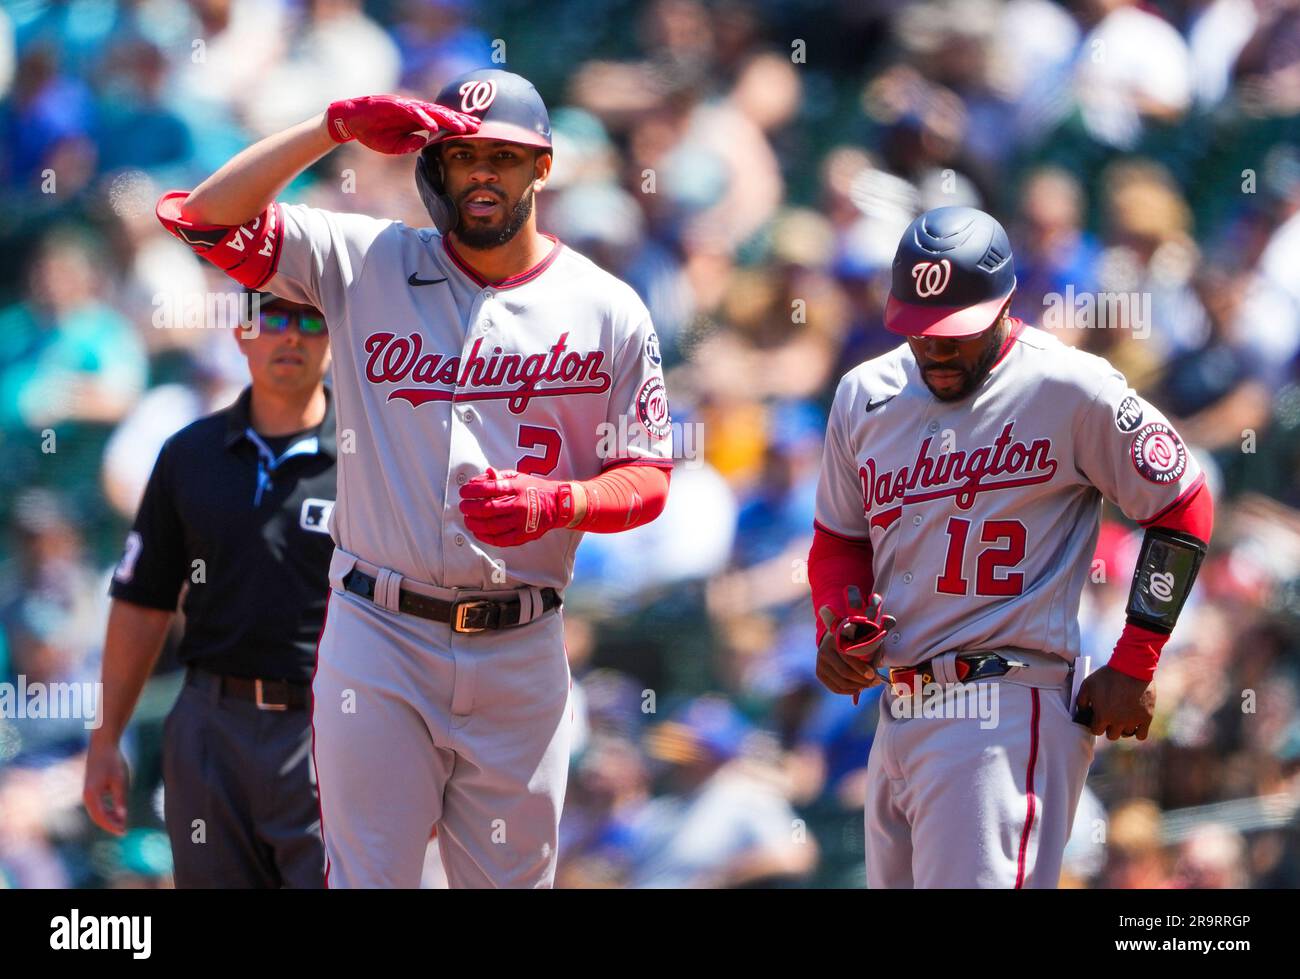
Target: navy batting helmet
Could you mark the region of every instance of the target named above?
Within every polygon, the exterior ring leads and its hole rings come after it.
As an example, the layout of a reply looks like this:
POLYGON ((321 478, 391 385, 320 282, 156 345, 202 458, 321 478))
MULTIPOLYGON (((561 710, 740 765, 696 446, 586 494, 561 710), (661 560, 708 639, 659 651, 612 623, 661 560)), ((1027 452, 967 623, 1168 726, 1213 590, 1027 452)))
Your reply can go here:
POLYGON ((919 216, 904 233, 893 261, 891 288, 885 311, 885 326, 893 332, 910 336, 964 337, 992 327, 999 312, 1016 287, 1010 242, 1001 224, 987 213, 965 205, 935 208, 919 216))
POLYGON ((436 98, 435 103, 478 117, 482 123, 474 134, 441 133, 419 155, 416 167, 417 188, 425 205, 439 230, 445 234, 456 226, 457 214, 455 206, 445 194, 437 146, 441 142, 464 139, 498 140, 552 150, 552 140, 549 116, 543 100, 532 84, 520 75, 498 69, 479 69, 464 74, 445 85, 436 98))

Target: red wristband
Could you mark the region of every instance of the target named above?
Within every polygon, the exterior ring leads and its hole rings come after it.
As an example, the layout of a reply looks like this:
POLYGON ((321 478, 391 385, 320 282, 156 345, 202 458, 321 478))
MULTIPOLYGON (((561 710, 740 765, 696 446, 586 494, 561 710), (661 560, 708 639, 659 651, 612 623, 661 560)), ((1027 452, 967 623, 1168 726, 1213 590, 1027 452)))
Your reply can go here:
POLYGON ((568 482, 563 482, 556 491, 557 510, 556 525, 561 528, 569 528, 573 522, 575 509, 575 504, 572 484, 568 482))
POLYGON ((1127 622, 1107 665, 1121 673, 1148 682, 1153 681, 1161 652, 1170 637, 1166 634, 1155 632, 1127 622))

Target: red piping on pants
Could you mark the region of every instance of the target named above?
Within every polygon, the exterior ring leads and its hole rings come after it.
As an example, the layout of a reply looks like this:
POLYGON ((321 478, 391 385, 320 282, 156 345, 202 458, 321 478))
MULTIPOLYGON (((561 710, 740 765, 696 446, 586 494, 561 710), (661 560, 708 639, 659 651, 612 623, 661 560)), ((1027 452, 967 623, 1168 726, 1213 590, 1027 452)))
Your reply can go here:
POLYGON ((1026 778, 1027 810, 1025 822, 1021 834, 1018 862, 1018 869, 1015 885, 1016 890, 1022 888, 1026 874, 1026 859, 1028 843, 1036 812, 1036 797, 1034 791, 1034 775, 1038 746, 1038 731, 1040 707, 1038 688, 1031 688, 1032 704, 1031 739, 1026 778))

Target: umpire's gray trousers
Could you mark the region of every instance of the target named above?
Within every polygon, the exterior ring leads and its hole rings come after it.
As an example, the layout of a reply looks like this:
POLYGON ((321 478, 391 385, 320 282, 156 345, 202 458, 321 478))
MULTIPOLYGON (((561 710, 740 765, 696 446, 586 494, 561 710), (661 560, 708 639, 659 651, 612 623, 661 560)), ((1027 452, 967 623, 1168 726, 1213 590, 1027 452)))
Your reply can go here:
POLYGON ((250 702, 221 695, 217 676, 191 671, 165 724, 163 763, 166 826, 173 852, 177 888, 323 888, 324 864, 309 709, 265 710, 250 702))

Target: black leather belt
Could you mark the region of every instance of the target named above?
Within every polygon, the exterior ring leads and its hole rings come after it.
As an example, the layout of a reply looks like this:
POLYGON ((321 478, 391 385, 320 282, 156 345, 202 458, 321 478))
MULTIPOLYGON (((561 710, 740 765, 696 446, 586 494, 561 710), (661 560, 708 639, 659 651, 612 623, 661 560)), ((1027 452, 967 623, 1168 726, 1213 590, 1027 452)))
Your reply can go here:
POLYGON ((220 695, 252 702, 261 710, 278 711, 306 708, 310 704, 311 690, 310 684, 303 684, 290 681, 247 678, 217 673, 190 666, 186 681, 192 685, 209 688, 214 684, 220 684, 220 695))
MULTIPOLYGON (((449 602, 402 589, 399 595, 398 607, 400 612, 439 622, 449 623, 456 633, 469 633, 512 628, 520 625, 521 601, 517 593, 501 599, 465 599, 449 602)), ((343 579, 344 589, 374 602, 376 578, 354 568, 343 579)), ((542 613, 561 606, 563 600, 554 588, 544 588, 540 590, 542 600, 542 613)))

